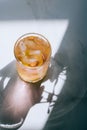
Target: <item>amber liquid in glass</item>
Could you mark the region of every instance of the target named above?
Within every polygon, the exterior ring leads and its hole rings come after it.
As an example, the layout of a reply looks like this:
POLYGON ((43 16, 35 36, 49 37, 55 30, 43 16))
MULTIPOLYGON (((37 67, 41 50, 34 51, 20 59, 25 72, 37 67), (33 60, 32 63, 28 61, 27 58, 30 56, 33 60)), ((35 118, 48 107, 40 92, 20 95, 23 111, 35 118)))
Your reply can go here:
POLYGON ((14 49, 14 53, 17 60, 17 69, 19 74, 22 79, 28 82, 35 82, 43 78, 46 74, 48 68, 51 52, 51 47, 48 41, 48 40, 45 39, 40 36, 36 35, 31 35, 29 36, 25 36, 16 42, 14 49))

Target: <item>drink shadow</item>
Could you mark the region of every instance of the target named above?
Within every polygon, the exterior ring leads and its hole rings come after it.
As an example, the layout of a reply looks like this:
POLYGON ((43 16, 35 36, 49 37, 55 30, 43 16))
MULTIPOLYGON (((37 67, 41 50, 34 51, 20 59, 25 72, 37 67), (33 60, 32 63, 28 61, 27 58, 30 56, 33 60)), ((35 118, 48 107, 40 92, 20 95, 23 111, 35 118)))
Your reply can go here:
POLYGON ((0 103, 0 127, 2 130, 7 129, 17 129, 22 125, 27 114, 30 108, 37 103, 40 102, 41 96, 42 90, 43 92, 43 87, 40 87, 42 81, 39 82, 34 84, 33 83, 29 83, 25 82, 19 78, 18 74, 17 74, 15 65, 15 61, 13 61, 10 63, 5 67, 1 70, 0 71, 0 103))
MULTIPOLYGON (((36 83, 27 83, 20 79, 17 73, 16 68, 15 61, 10 62, 10 63, 1 70, 0 71, 0 126, 1 130, 9 129, 13 129, 15 130, 19 128, 23 125, 25 119, 29 111, 32 107, 34 105, 38 103, 49 103, 48 109, 47 111, 49 114, 51 107, 53 108, 52 115, 50 115, 50 121, 49 119, 47 123, 50 124, 51 120, 54 121, 56 120, 54 119, 59 119, 64 115, 74 108, 77 104, 82 98, 83 97, 86 90, 85 86, 85 74, 78 70, 82 69, 84 73, 85 69, 86 68, 74 68, 77 64, 72 61, 72 58, 71 61, 73 62, 69 62, 67 53, 63 50, 62 52, 61 48, 56 54, 54 58, 51 57, 51 60, 50 65, 48 69, 47 75, 44 78, 44 79, 36 83), (48 82, 49 81, 50 82, 49 86, 52 91, 46 90, 47 86, 44 86, 44 82, 48 82), (59 80, 62 79, 60 80, 65 81, 61 88, 60 89, 60 84, 59 80), (44 101, 44 97, 43 93, 47 93, 49 95, 48 96, 44 101), (56 96, 56 100, 53 100, 53 97, 56 96), (76 75, 77 71, 80 75, 76 75), (76 78, 79 79, 81 80, 76 80, 76 78), (83 75, 84 77, 82 80, 83 75), (73 76, 74 73, 74 78, 73 76), (64 76, 65 74, 65 78, 64 76), (58 83, 59 81, 59 85, 58 83)), ((82 49, 83 49, 81 45, 81 56, 82 54, 82 49)), ((54 124, 57 122, 53 122, 54 124)))
POLYGON ((32 106, 38 103, 49 103, 48 112, 47 110, 48 114, 50 111, 50 107, 53 107, 56 101, 53 101, 53 96, 56 96, 57 98, 58 94, 56 93, 55 92, 55 87, 58 81, 58 76, 62 71, 64 67, 65 66, 61 67, 57 65, 53 58, 51 58, 50 66, 49 66, 47 74, 42 80, 36 83, 28 83, 21 80, 17 73, 16 68, 15 60, 11 62, 6 66, 2 69, 0 71, 0 126, 1 130, 9 129, 13 129, 15 130, 21 127, 28 113, 32 106), (43 84, 43 82, 45 82, 49 80, 50 82, 54 82, 54 84, 52 88, 51 87, 52 91, 50 92, 51 91, 46 91, 45 87, 43 84), (48 97, 44 102, 43 100, 43 92, 48 93, 48 97), (55 83, 54 81, 55 79, 55 83))

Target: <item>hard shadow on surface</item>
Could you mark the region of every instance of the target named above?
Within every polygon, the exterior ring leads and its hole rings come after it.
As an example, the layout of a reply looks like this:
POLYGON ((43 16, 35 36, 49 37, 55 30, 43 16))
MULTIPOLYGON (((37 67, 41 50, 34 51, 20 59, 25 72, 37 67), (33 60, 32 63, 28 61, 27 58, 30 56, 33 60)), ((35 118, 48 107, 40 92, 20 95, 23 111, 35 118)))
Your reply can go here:
POLYGON ((67 71, 66 75, 67 79, 66 79, 62 89, 55 104, 52 112, 44 128, 44 130, 51 130, 55 129, 64 130, 71 130, 76 129, 82 130, 82 129, 86 130, 87 126, 86 124, 87 112, 86 113, 87 104, 86 100, 87 98, 86 94, 85 94, 87 90, 87 72, 86 74, 87 68, 86 69, 87 63, 86 57, 87 53, 87 49, 86 45, 79 40, 75 39, 73 43, 67 40, 65 40, 66 38, 66 36, 68 40, 69 32, 66 32, 66 34, 59 49, 54 58, 54 59, 57 63, 57 64, 63 68, 64 66, 67 67, 67 71), (84 116, 84 117, 82 116, 83 114, 84 116), (80 120, 82 119, 83 121, 80 120), (68 42, 65 42, 66 41, 68 42))
MULTIPOLYGON (((63 126, 65 125, 64 122, 67 123, 67 121, 65 122, 66 118, 68 121, 67 117, 71 110, 73 112, 77 105, 81 100, 83 100, 82 106, 78 106, 80 107, 82 107, 78 110, 83 109, 84 105, 83 103, 86 103, 86 100, 82 99, 86 91, 86 69, 84 65, 86 65, 86 61, 87 60, 83 59, 84 54, 86 54, 86 48, 82 47, 82 43, 78 44, 80 43, 78 41, 77 45, 79 49, 74 50, 74 53, 72 50, 71 56, 74 58, 69 59, 68 55, 69 51, 66 52, 65 48, 63 48, 63 47, 59 49, 54 58, 51 59, 51 64, 48 70, 47 76, 45 77, 44 81, 48 80, 49 78, 50 82, 54 82, 55 80, 54 86, 53 93, 50 93, 48 90, 48 98, 46 102, 49 102, 50 104, 48 110, 50 113, 50 105, 52 105, 53 101, 52 99, 55 94, 55 86, 58 87, 59 87, 57 84, 61 73, 64 69, 65 67, 67 77, 64 83, 63 87, 61 91, 57 96, 58 98, 56 102, 54 102, 53 106, 54 106, 53 110, 44 129, 52 129, 57 128, 64 127, 64 129, 68 127, 63 126), (65 49, 63 50, 61 52, 61 49, 65 49), (76 55, 74 55, 75 51, 76 53, 76 55), (79 62, 81 63, 79 67, 79 62), (83 54, 83 50, 84 48, 84 52, 83 54)), ((17 73, 15 67, 15 61, 13 61, 10 63, 0 71, 0 102, 1 106, 2 106, 3 102, 3 100, 6 104, 3 105, 5 108, 6 109, 1 110, 0 111, 1 121, 4 121, 2 115, 3 117, 3 112, 1 111, 7 112, 7 115, 6 113, 4 114, 6 122, 7 124, 9 121, 10 120, 11 122, 9 123, 13 123, 13 122, 17 123, 17 119, 19 123, 20 114, 21 110, 19 110, 19 116, 14 117, 8 116, 9 110, 7 108, 11 108, 10 111, 12 116, 12 114, 13 112, 14 114, 15 108, 17 113, 19 105, 18 100, 21 101, 21 98, 23 102, 23 99, 24 98, 24 104, 26 101, 25 99, 27 98, 27 106, 28 107, 24 108, 24 115, 26 116, 31 106, 30 105, 30 99, 32 103, 34 100, 34 104, 39 103, 40 103, 42 91, 38 91, 40 90, 37 84, 35 85, 38 87, 32 86, 26 86, 23 90, 26 96, 24 97, 21 97, 20 100, 17 94, 16 96, 16 92, 19 90, 18 87, 22 87, 22 84, 19 85, 15 84, 17 81, 17 73), (27 93, 28 93, 33 96, 36 94, 35 98, 31 99, 29 95, 29 97, 27 97, 27 93), (17 105, 17 110, 14 106, 17 105), (11 111, 11 109, 13 109, 13 111, 11 111), (16 99, 14 97, 15 95, 16 99), (8 117, 9 117, 9 119, 8 121, 8 117), (37 93, 40 92, 39 94, 37 93), (9 103, 10 100, 10 105, 9 103), (7 78, 7 82, 6 80, 7 78), (37 96, 38 94, 38 98, 37 96)), ((69 129, 72 126, 73 120, 72 118, 71 120, 71 126, 69 125, 69 129)), ((21 93, 18 92, 19 96, 21 96, 21 93)), ((76 117, 72 117, 75 118, 77 121, 76 117)), ((0 109, 2 109, 3 108, 1 107, 0 109)), ((20 80, 19 83, 21 83, 20 80)), ((25 105, 23 104, 22 104, 23 106, 25 105)))
MULTIPOLYGON (((16 127, 18 128, 23 122, 22 120, 21 124, 19 119, 17 119, 13 118, 15 117, 14 114, 12 119, 12 113, 13 115, 12 111, 15 103, 14 104, 11 100, 13 95, 11 94, 14 94, 15 92, 13 93, 12 90, 13 88, 14 90, 15 82, 17 79, 16 72, 17 74, 15 67, 15 61, 13 61, 10 63, 2 69, 0 71, 0 130, 4 130, 4 125, 8 125, 6 126, 8 130, 9 128, 8 124, 11 124, 12 122, 12 125, 17 123, 17 125, 14 125, 14 129, 16 127)), ((15 97, 16 99, 16 96, 15 97)))
POLYGON ((5 67, 1 70, 0 71, 0 79, 1 77, 0 84, 0 130, 2 129, 3 130, 6 128, 7 129, 18 129, 23 123, 25 119, 27 114, 31 107, 37 103, 39 103, 41 99, 41 95, 43 90, 43 87, 41 87, 41 83, 42 81, 37 82, 36 84, 24 82, 24 81, 20 79, 18 75, 16 70, 15 61, 13 61, 10 63, 5 67))
MULTIPOLYGON (((87 69, 87 62, 86 58, 87 52, 87 48, 86 41, 87 43, 86 32, 86 24, 87 20, 86 13, 86 8, 87 2, 82 0, 75 0, 77 1, 68 0, 64 1, 58 0, 51 1, 53 0, 47 0, 43 2, 42 0, 30 1, 28 0, 24 1, 22 0, 23 4, 20 8, 20 0, 17 4, 17 1, 9 3, 8 4, 8 0, 7 1, 3 0, 0 5, 1 6, 0 11, 1 13, 3 10, 2 8, 4 4, 6 7, 4 11, 4 13, 0 14, 1 18, 0 19, 2 21, 7 20, 44 20, 67 19, 69 20, 69 25, 67 29, 66 33, 61 43, 60 47, 55 55, 52 59, 58 64, 59 68, 58 67, 59 71, 52 79, 50 76, 50 80, 52 83, 55 79, 57 84, 58 80, 58 77, 64 68, 65 67, 67 67, 67 78, 65 82, 61 92, 58 96, 58 99, 55 104, 52 112, 49 119, 48 120, 46 125, 43 130, 51 130, 55 129, 64 130, 74 130, 72 129, 79 130, 86 130, 87 125, 86 124, 87 114, 86 110, 87 106, 86 97, 87 97, 85 93, 86 93, 87 87, 86 88, 87 82, 86 83, 87 75, 86 73, 87 69), (10 6, 13 10, 13 12, 7 11, 10 6), (23 6, 27 8, 27 12, 22 10, 23 6), (16 4, 17 6, 16 10, 15 11, 16 4), (6 2, 7 4, 4 3, 6 2), (50 7, 49 5, 50 2, 50 7), (23 13, 20 12, 22 11, 23 13), (14 11, 14 16, 13 14, 14 11)), ((1 93, 3 90, 4 84, 5 77, 10 77, 10 73, 6 73, 8 69, 6 69, 3 75, 2 71, 0 71, 3 78, 0 81, 1 93)), ((48 75, 48 77, 52 74, 54 70, 53 68, 53 71, 49 71, 48 75)), ((49 70, 51 69, 52 70, 52 65, 49 70)))
MULTIPOLYGON (((54 89, 58 79, 58 76, 62 70, 61 66, 59 69, 57 67, 55 68, 55 64, 56 65, 52 58, 51 61, 51 65, 48 70, 48 72, 45 78, 42 80, 34 84, 32 83, 27 83, 21 80, 18 75, 16 70, 15 61, 13 61, 6 66, 2 69, 0 71, 0 107, 0 128, 3 130, 6 128, 7 129, 18 129, 23 123, 25 119, 30 108, 37 103, 41 103, 42 96, 41 96, 43 91, 45 91, 44 88, 45 87, 41 85, 42 83, 49 79, 52 83, 56 78, 56 81, 54 87, 54 89), (58 69, 58 70, 55 76, 54 73, 55 69, 58 69)), ((48 100, 45 102, 49 102, 51 106, 52 101, 52 97, 56 94, 55 93, 50 93, 48 90, 48 100)), ((49 107, 48 109, 48 113, 50 111, 49 107)), ((54 90, 52 91, 54 92, 54 90)))
MULTIPOLYGON (((70 1, 71 2, 68 7, 67 8, 68 3, 69 3, 67 0, 67 5, 64 5, 65 12, 61 12, 65 15, 63 16, 69 16, 69 25, 57 53, 55 54, 54 59, 57 63, 59 65, 64 67, 65 65, 67 68, 67 78, 63 87, 62 90, 58 96, 58 100, 57 100, 52 112, 44 128, 44 130, 51 130, 55 129, 64 130, 74 130, 72 129, 79 130, 86 130, 87 127, 86 122, 87 117, 87 113, 85 108, 87 108, 87 104, 86 100, 87 96, 85 94, 87 90, 87 61, 86 57, 87 53, 87 48, 86 41, 87 43, 86 34, 85 23, 84 19, 87 20, 87 17, 85 17, 85 9, 82 8, 85 6, 86 2, 81 2, 83 3, 80 10, 79 11, 80 4, 75 4, 70 1), (71 13, 73 12, 72 7, 76 13, 74 14, 71 13), (82 121, 81 122, 81 117, 84 120, 82 121), (82 114, 85 115, 83 118, 82 114), (78 16, 79 12, 81 14, 78 16), (77 10, 76 8, 77 6, 77 10), (84 27, 84 31, 83 29, 84 27)), ((59 11, 61 10, 59 9, 58 9, 59 11)))

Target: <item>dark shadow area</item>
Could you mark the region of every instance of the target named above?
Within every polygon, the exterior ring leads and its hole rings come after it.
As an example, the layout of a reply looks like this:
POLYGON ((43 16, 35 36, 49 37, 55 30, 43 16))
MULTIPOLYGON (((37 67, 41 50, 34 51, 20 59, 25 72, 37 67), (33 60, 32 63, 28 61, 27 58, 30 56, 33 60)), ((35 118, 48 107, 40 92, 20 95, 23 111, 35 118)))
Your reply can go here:
MULTIPOLYGON (((85 30, 86 25, 85 20, 86 22, 87 18, 85 14, 86 8, 86 1, 82 2, 83 1, 79 1, 77 5, 76 2, 78 1, 73 2, 73 1, 69 3, 69 1, 67 1, 67 4, 62 3, 63 11, 62 11, 61 6, 59 7, 57 12, 60 11, 63 13, 64 16, 69 16, 69 25, 65 35, 63 39, 59 49, 57 53, 55 54, 54 59, 57 63, 59 65, 63 68, 63 67, 67 67, 67 78, 64 85, 62 90, 60 94, 58 95, 58 99, 48 120, 45 127, 44 126, 44 130, 86 130, 87 128, 87 122, 86 124, 87 114, 86 110, 87 106, 87 93, 86 95, 87 87, 87 61, 86 57, 87 53, 87 47, 86 28, 85 30), (73 15, 73 11, 75 11, 74 13, 73 15), (65 8, 65 13, 64 11, 65 8), (81 10, 80 8, 81 6, 81 10)), ((58 4, 61 5, 60 3, 58 4)))
MULTIPOLYGON (((66 33, 61 43, 60 47, 53 58, 52 59, 51 63, 55 62, 58 66, 58 72, 52 78, 52 74, 54 73, 55 64, 52 64, 49 69, 48 74, 45 80, 49 79, 52 83, 55 79, 57 84, 58 78, 60 74, 63 70, 65 68, 67 68, 67 78, 60 94, 56 96, 58 97, 58 100, 54 103, 54 107, 50 116, 44 128, 44 130, 74 130, 86 130, 87 128, 87 122, 86 124, 87 116, 87 111, 86 113, 87 105, 87 57, 86 59, 87 51, 87 38, 86 36, 87 32, 86 28, 87 18, 86 14, 87 4, 86 0, 74 0, 76 1, 68 0, 64 1, 60 0, 35 0, 37 1, 31 0, 32 1, 28 0, 23 1, 23 0, 16 1, 12 1, 8 2, 8 0, 2 0, 0 6, 0 19, 1 21, 16 20, 43 20, 68 19, 69 21, 69 25, 67 29, 66 33), (14 11, 12 12, 7 8, 9 8, 14 11), (26 11, 24 10, 23 9, 23 5, 25 9, 26 7, 26 11), (20 1, 22 4, 22 6, 20 6, 20 1), (3 12, 3 9, 4 5, 5 7, 3 12), (16 6, 16 11, 15 9, 16 6)), ((0 82, 0 93, 1 93, 0 97, 2 100, 2 93, 4 85, 3 84, 6 76, 7 77, 11 77, 12 74, 8 72, 12 67, 8 68, 10 69, 4 68, 4 69, 0 71, 0 76, 2 76, 2 78, 0 82)), ((49 93, 47 101, 51 103, 53 94, 55 90, 55 86, 54 85, 54 90, 51 94, 49 93)))
POLYGON ((29 83, 25 82, 19 78, 18 74, 17 73, 16 68, 15 61, 13 61, 10 63, 1 70, 0 71, 0 79, 1 77, 0 84, 0 130, 10 129, 15 130, 19 128, 23 123, 27 114, 31 107, 37 103, 39 103, 41 99, 41 95, 43 91, 44 87, 41 87, 41 84, 42 80, 34 84, 33 83, 29 83), (6 83, 6 80, 8 78, 10 79, 8 79, 6 83))
MULTIPOLYGON (((55 86, 58 80, 58 76, 61 72, 63 69, 62 67, 58 66, 54 59, 51 59, 51 64, 48 70, 48 72, 45 78, 38 82, 33 84, 34 83, 28 83, 21 80, 18 75, 16 70, 16 66, 15 61, 13 61, 11 62, 2 69, 0 71, 0 130, 10 129, 14 129, 15 130, 19 128, 20 128, 24 121, 26 117, 28 112, 31 108, 34 105, 38 103, 43 103, 41 102, 40 102, 42 98, 42 93, 45 92, 44 87, 46 86, 41 85, 42 83, 49 79, 52 83, 56 78, 56 81, 54 85, 53 92, 54 93, 47 92, 48 94, 48 98, 46 101, 46 103, 49 102, 48 114, 50 111, 51 104, 53 107, 55 103, 55 100, 54 103, 52 99, 55 94, 55 86), (54 75, 54 71, 56 72, 54 75)), ((57 94, 56 96, 58 96, 57 94)))
MULTIPOLYGON (((62 43, 59 49, 54 58, 54 59, 61 68, 67 67, 67 78, 61 92, 58 96, 58 99, 55 104, 52 112, 48 120, 44 129, 45 130, 66 130, 74 130, 72 129, 79 130, 86 130, 87 128, 87 122, 86 124, 87 114, 86 110, 87 108, 87 70, 87 62, 86 58, 87 52, 87 48, 85 44, 80 41, 76 39, 75 44, 74 42, 72 46, 72 41, 70 44, 70 42, 65 43, 65 41, 67 40, 63 39, 62 43), (73 47, 69 47, 70 46, 71 46, 73 47), (69 49, 71 48, 71 50, 69 49)), ((65 38, 68 37, 66 32, 65 38)))

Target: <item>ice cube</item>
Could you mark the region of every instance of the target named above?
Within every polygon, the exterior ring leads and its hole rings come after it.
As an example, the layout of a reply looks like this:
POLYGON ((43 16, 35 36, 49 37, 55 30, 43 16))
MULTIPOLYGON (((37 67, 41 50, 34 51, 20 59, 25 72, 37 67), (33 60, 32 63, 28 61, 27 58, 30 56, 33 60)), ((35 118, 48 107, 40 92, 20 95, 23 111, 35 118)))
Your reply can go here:
POLYGON ((27 56, 23 56, 25 57, 22 57, 22 60, 23 64, 28 65, 29 61, 29 58, 27 56))
POLYGON ((21 50, 21 51, 25 51, 26 50, 26 46, 24 42, 22 40, 19 45, 21 50))
POLYGON ((22 60, 23 64, 29 66, 33 67, 37 66, 38 62, 38 60, 37 59, 33 57, 29 57, 25 56, 22 60))
POLYGON ((30 58, 32 59, 29 59, 29 64, 28 62, 29 66, 33 67, 37 66, 38 62, 38 60, 34 58, 30 58))
POLYGON ((41 51, 39 50, 32 50, 28 53, 31 55, 40 55, 41 53, 41 51))

